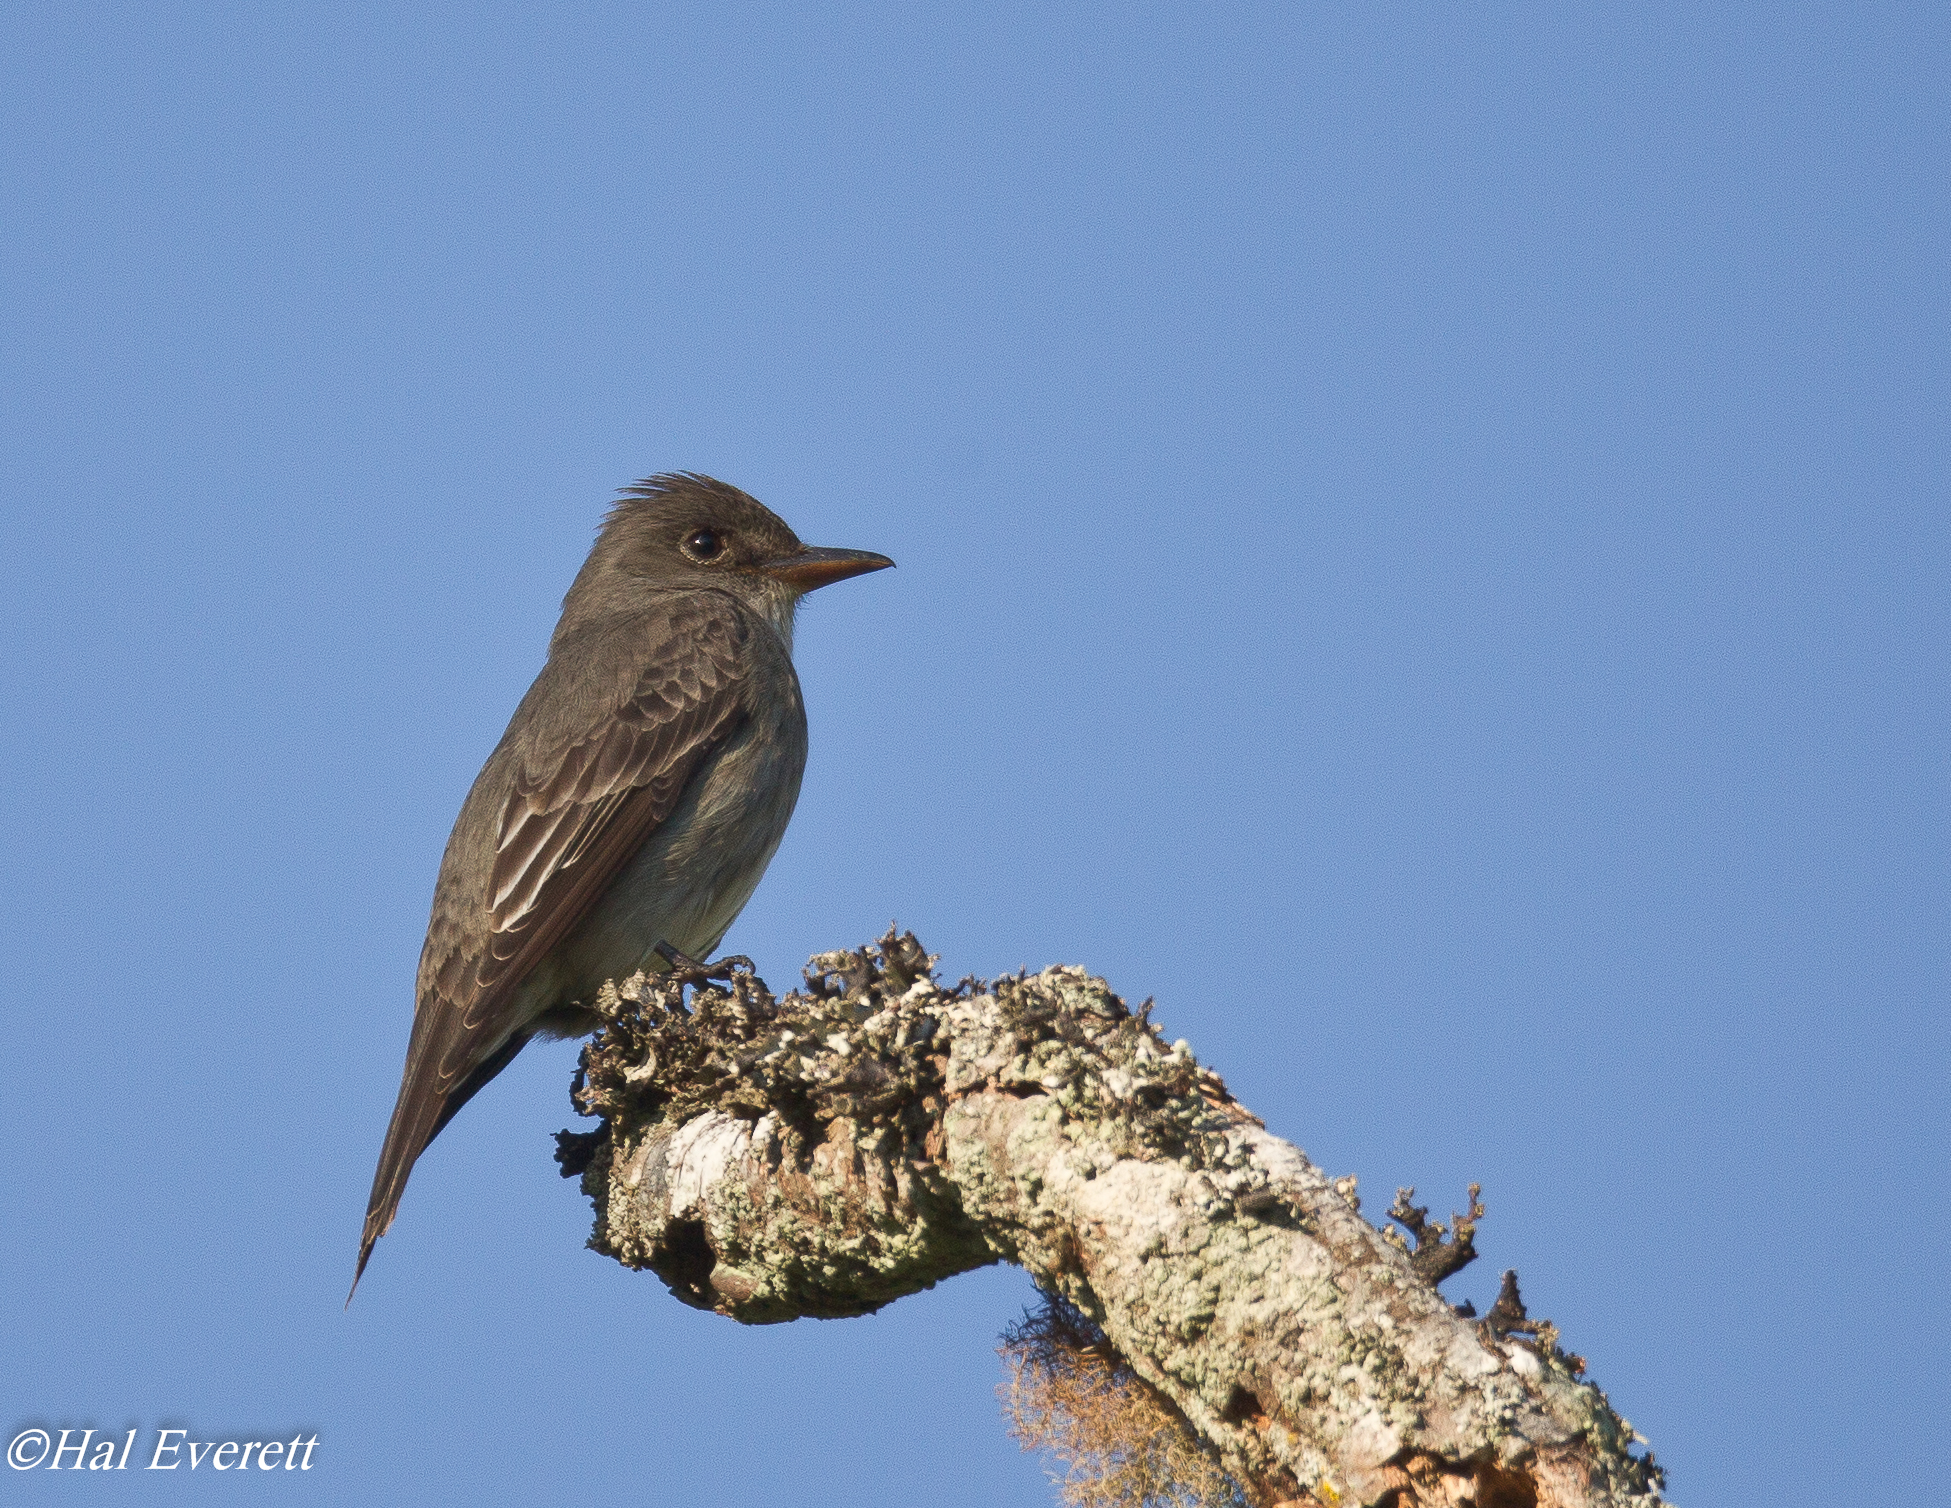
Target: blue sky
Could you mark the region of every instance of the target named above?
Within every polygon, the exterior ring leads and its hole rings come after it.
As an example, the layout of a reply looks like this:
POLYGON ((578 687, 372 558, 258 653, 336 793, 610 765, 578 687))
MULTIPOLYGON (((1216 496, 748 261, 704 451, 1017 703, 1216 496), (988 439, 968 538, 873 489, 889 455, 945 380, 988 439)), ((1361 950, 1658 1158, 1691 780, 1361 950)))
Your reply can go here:
MULTIPOLYGON (((814 752, 795 827, 728 943, 783 987, 808 953, 912 925, 953 976, 1078 961, 1142 999, 1272 1125, 1383 1208, 1399 1183, 1446 1210, 1484 1184, 1483 1259, 1447 1287, 1484 1305, 1506 1265, 1667 1462, 1681 1503, 1909 1502, 1937 1480, 1945 1413, 1947 817, 1947 19, 1941 6, 1454 7, 205 5, 6 7, 0 63, 0 623, 6 671, 5 1024, 1 1422, 320 1437, 313 1470, 249 1490, 319 1501, 1033 1505, 1053 1499, 996 1414, 996 1333, 1032 1296, 1021 1273, 991 1269, 858 1321, 742 1330, 583 1250, 588 1205, 551 1165, 575 1051, 533 1049, 461 1115, 427 1156, 350 1312, 341 1309, 366 1189, 398 1077, 432 878, 454 810, 530 677, 611 489, 658 469, 704 470, 755 492, 813 542, 886 551, 901 568, 820 594, 799 633, 814 752)), ((214 1489, 185 1473, 124 1476, 122 1492, 189 1502, 214 1489)), ((8 1497, 52 1501, 65 1478, 14 1476, 8 1497)))

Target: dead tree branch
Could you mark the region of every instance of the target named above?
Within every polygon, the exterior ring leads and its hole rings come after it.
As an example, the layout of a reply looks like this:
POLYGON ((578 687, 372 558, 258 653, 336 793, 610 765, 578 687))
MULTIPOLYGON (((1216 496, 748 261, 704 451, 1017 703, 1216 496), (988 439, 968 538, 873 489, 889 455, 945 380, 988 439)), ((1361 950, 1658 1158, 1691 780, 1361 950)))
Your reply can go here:
POLYGON ((1084 970, 1070 967, 943 988, 914 937, 890 933, 877 947, 815 956, 804 989, 776 1000, 747 967, 606 986, 597 1005, 608 1023, 584 1052, 574 1094, 579 1111, 602 1119, 596 1132, 563 1135, 559 1157, 597 1205, 593 1248, 660 1276, 681 1300, 750 1323, 859 1315, 974 1266, 1012 1261, 1090 1318, 1127 1366, 1165 1401, 1255 1502, 1550 1508, 1658 1504, 1659 1474, 1627 1425, 1515 1296, 1482 1322, 1456 1313, 1434 1285, 1467 1260, 1478 1201, 1446 1231, 1402 1192, 1392 1213, 1416 1245, 1368 1225, 1353 1198, 1231 1098, 1220 1078, 1084 970))

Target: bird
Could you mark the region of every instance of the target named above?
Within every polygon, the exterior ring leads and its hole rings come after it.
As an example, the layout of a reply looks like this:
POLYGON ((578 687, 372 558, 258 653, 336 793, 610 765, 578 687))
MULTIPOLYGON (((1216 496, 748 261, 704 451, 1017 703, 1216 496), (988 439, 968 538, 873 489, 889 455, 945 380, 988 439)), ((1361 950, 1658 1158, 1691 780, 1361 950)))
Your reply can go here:
POLYGON ((808 591, 895 564, 876 552, 806 547, 780 517, 742 490, 698 473, 674 471, 622 488, 565 599, 545 663, 465 798, 443 854, 417 977, 415 1013, 400 1088, 377 1165, 362 1231, 353 1291, 395 1215, 415 1161, 463 1105, 508 1065, 531 1038, 583 1036, 600 1023, 588 1006, 603 983, 681 959, 708 959, 753 892, 783 838, 799 794, 808 748, 807 719, 791 656, 795 611, 808 591))

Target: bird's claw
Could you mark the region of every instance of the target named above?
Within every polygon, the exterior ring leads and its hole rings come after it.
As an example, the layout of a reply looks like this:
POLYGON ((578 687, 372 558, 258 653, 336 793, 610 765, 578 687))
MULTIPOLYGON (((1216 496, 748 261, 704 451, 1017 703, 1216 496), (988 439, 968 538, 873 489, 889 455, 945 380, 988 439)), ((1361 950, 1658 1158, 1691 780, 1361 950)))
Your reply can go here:
POLYGON ((706 964, 683 954, 667 942, 659 940, 652 951, 669 966, 665 981, 680 986, 716 982, 729 983, 737 971, 751 973, 756 970, 753 961, 745 955, 728 955, 719 959, 715 964, 706 964))

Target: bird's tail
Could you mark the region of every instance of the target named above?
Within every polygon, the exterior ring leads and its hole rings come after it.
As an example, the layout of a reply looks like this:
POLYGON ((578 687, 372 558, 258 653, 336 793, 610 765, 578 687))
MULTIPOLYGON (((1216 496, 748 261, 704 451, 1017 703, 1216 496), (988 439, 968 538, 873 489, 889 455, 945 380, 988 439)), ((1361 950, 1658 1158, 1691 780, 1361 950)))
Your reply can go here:
POLYGON ((359 1247, 355 1277, 346 1301, 348 1308, 377 1241, 390 1228, 416 1159, 469 1099, 514 1059, 528 1039, 528 1034, 516 1034, 451 1089, 443 1093, 438 1088, 439 1077, 435 1054, 411 1051, 375 1173, 359 1247))
POLYGON ((415 1160, 435 1136, 438 1124, 444 1119, 445 1098, 436 1094, 413 1095, 410 1069, 408 1083, 404 1082, 390 1122, 376 1170, 360 1240, 354 1282, 345 1302, 349 1305, 377 1240, 391 1225, 415 1160))

